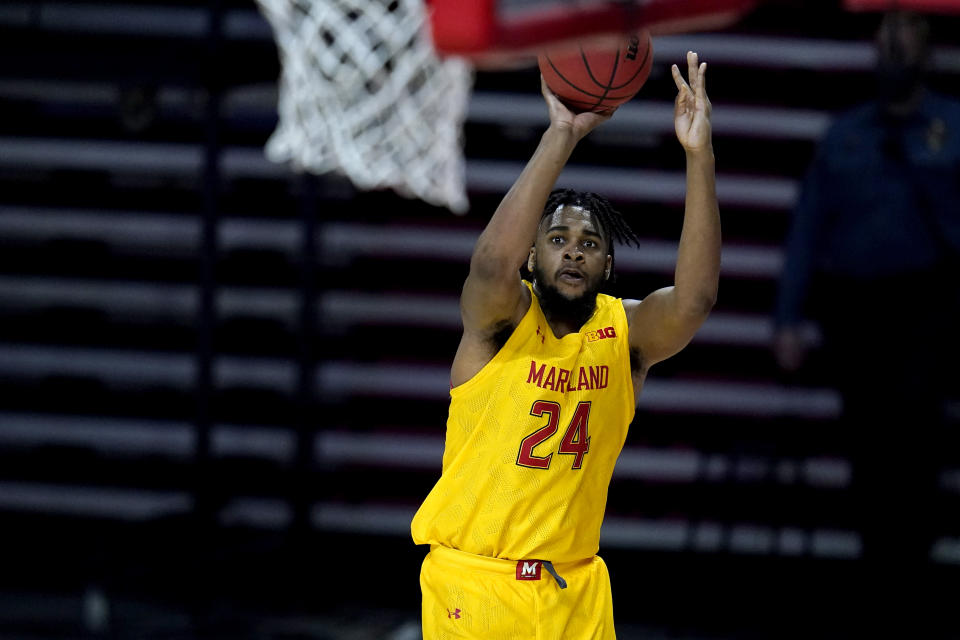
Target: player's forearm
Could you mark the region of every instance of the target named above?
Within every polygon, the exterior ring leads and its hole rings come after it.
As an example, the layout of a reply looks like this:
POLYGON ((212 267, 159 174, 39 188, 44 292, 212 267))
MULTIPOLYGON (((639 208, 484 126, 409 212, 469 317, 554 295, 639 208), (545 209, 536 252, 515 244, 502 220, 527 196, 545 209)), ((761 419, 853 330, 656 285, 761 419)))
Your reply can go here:
POLYGON ((675 273, 674 293, 677 310, 686 315, 706 317, 716 300, 719 280, 721 249, 721 227, 716 192, 713 150, 709 148, 687 152, 686 199, 684 218, 675 273))
POLYGON ((537 148, 527 165, 503 199, 478 241, 471 260, 471 271, 475 273, 508 274, 513 276, 525 259, 529 249, 533 244, 543 207, 577 142, 575 135, 569 128, 550 126, 543 135, 537 148))

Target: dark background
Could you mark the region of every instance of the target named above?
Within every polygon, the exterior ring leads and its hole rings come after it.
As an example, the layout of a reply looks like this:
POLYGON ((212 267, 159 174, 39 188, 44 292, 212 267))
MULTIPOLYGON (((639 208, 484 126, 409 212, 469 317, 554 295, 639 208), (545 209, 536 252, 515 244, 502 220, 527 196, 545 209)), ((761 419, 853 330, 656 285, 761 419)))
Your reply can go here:
MULTIPOLYGON (((460 334, 456 300, 474 240, 547 124, 535 69, 478 73, 465 134, 471 212, 464 217, 386 192, 359 193, 341 176, 306 177, 264 160, 262 148, 276 123, 277 48, 252 0, 120 2, 4 2, 0 11, 0 638, 418 638, 420 550, 408 538, 409 519, 439 475, 449 367, 460 334)), ((719 305, 688 349, 653 369, 612 485, 601 551, 611 570, 619 635, 624 638, 857 637, 853 606, 862 587, 859 535, 851 513, 848 450, 836 426, 840 401, 817 354, 797 376, 782 376, 770 356, 771 314, 791 207, 803 172, 832 113, 871 95, 873 16, 844 14, 834 3, 777 2, 763 7, 723 33, 656 38, 654 72, 641 94, 576 149, 568 183, 608 193, 644 239, 641 251, 620 250, 617 294, 636 298, 670 282, 682 215, 683 154, 672 132, 673 84, 667 69, 692 47, 708 62, 725 248, 719 305)), ((960 462, 950 449, 935 502, 943 520, 930 556, 930 577, 941 597, 931 606, 945 637, 958 637, 954 613, 960 575, 960 462)), ((960 73, 957 21, 937 19, 933 86, 955 96, 960 73)))

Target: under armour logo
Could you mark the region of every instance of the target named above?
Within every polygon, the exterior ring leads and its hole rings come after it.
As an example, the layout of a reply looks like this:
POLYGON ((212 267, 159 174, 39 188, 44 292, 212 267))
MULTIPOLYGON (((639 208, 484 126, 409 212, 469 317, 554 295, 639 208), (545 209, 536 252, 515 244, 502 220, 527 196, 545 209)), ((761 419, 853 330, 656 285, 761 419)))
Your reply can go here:
POLYGON ((545 334, 541 332, 541 330, 539 326, 538 325, 536 332, 536 334, 540 336, 541 343, 543 344, 545 339, 545 334))
POLYGON ((462 610, 459 608, 455 608, 455 610, 451 612, 448 608, 447 610, 448 614, 448 618, 460 619, 462 615, 460 615, 462 610))

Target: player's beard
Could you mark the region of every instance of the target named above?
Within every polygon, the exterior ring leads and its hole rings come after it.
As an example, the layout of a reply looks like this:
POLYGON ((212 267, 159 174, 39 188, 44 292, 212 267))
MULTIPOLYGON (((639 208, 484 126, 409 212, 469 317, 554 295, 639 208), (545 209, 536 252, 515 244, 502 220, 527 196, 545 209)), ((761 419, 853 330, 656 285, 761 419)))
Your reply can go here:
POLYGON ((540 307, 548 319, 560 319, 570 322, 580 328, 587 322, 594 312, 596 307, 596 298, 600 288, 599 284, 589 288, 581 295, 574 298, 569 298, 565 296, 555 287, 547 283, 543 273, 538 264, 533 271, 535 289, 537 293, 540 307))

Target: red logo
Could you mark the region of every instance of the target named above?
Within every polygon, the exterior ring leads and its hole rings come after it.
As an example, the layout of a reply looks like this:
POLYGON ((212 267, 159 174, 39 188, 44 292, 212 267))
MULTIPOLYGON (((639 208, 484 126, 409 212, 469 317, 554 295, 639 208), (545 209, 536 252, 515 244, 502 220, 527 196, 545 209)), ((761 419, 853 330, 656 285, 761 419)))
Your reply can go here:
POLYGON ((516 580, 541 580, 541 561, 522 560, 517 562, 516 575, 516 580))
POLYGON ((540 336, 541 343, 543 344, 545 339, 545 333, 542 332, 540 327, 538 325, 536 332, 537 335, 540 336))
POLYGON ((455 608, 455 610, 451 612, 448 608, 447 610, 448 614, 448 618, 459 619, 461 618, 461 614, 460 616, 462 610, 459 608, 455 608))

